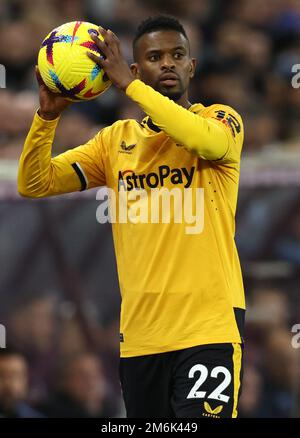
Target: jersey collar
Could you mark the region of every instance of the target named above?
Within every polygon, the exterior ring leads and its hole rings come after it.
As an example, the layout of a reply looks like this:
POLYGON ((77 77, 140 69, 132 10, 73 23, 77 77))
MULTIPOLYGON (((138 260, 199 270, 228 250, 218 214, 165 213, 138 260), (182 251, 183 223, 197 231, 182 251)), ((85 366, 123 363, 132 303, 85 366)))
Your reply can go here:
POLYGON ((161 130, 158 126, 153 123, 151 118, 149 116, 145 119, 144 119, 147 126, 152 130, 158 133, 162 131, 161 130))

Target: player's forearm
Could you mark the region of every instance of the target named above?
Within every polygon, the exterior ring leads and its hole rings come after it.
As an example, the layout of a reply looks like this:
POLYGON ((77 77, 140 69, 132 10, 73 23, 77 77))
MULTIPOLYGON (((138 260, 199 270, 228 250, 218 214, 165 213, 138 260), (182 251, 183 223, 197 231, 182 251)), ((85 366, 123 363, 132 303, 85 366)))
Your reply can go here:
POLYGON ((188 149, 207 159, 213 160, 218 159, 224 156, 229 146, 229 141, 226 134, 218 122, 211 119, 206 119, 187 110, 143 83, 142 81, 136 80, 130 84, 126 90, 126 94, 133 100, 139 104, 157 126, 165 132, 177 142, 184 145, 188 149))
POLYGON ((26 139, 19 163, 18 178, 18 190, 21 195, 27 197, 42 197, 54 194, 53 185, 53 167, 51 164, 51 151, 56 128, 59 118, 52 120, 44 120, 37 114, 35 114, 34 120, 26 139))

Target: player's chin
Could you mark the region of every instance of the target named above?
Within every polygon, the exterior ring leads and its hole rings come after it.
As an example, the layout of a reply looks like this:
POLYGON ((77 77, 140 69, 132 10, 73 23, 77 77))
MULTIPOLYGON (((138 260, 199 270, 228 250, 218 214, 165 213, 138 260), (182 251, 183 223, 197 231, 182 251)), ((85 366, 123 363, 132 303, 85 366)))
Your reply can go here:
POLYGON ((158 90, 161 94, 167 97, 172 100, 177 101, 183 95, 183 91, 177 87, 175 86, 172 87, 160 86, 158 90))

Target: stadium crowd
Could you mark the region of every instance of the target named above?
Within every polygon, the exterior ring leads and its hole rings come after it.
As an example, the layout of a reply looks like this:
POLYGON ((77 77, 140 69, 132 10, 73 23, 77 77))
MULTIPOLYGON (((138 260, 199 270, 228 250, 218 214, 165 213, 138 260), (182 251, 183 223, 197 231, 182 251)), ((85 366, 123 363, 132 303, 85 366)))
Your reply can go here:
MULTIPOLYGON (((300 63, 300 0, 190 0, 84 0, 2 0, 0 4, 0 63, 5 66, 7 89, 0 89, 0 159, 18 159, 35 110, 38 106, 37 88, 34 71, 41 42, 51 29, 65 22, 79 19, 96 23, 113 30, 120 38, 126 58, 131 62, 131 41, 138 23, 148 16, 161 12, 174 15, 182 21, 190 38, 193 56, 198 59, 197 73, 191 87, 191 100, 206 105, 219 102, 232 106, 242 114, 245 125, 244 156, 258 156, 265 151, 289 150, 300 151, 300 90, 292 87, 293 66, 300 63)), ((91 316, 92 333, 87 333, 73 304, 47 291, 33 294, 20 288, 19 296, 12 298, 12 292, 6 297, 8 313, 0 315, 8 333, 9 349, 0 351, 0 417, 36 416, 63 417, 115 417, 124 415, 117 375, 118 351, 118 316, 115 312, 105 326, 91 316)), ((245 378, 240 411, 241 417, 287 417, 300 416, 300 350, 291 346, 291 326, 300 321, 300 301, 297 295, 298 287, 283 278, 270 281, 252 276, 246 272, 245 281, 248 304, 246 343, 245 378)), ((143 117, 138 107, 117 90, 112 88, 97 100, 75 104, 64 114, 57 131, 54 153, 58 153, 85 142, 104 126, 118 119, 143 117)), ((266 258, 289 262, 299 267, 300 253, 299 208, 266 258)), ((245 241, 241 238, 242 263, 246 265, 247 257, 254 259, 255 255, 243 251, 243 245, 249 244, 249 234, 245 241)))

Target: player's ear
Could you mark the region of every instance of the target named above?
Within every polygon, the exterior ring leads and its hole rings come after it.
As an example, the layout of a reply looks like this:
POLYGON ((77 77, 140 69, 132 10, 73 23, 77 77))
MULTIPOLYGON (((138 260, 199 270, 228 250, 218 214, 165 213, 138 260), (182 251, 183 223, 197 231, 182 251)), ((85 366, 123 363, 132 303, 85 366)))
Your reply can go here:
POLYGON ((196 60, 195 58, 191 58, 190 65, 190 78, 193 78, 195 73, 196 65, 196 60))
POLYGON ((132 73, 136 79, 139 79, 140 77, 139 71, 137 63, 134 63, 130 65, 130 68, 132 73))

